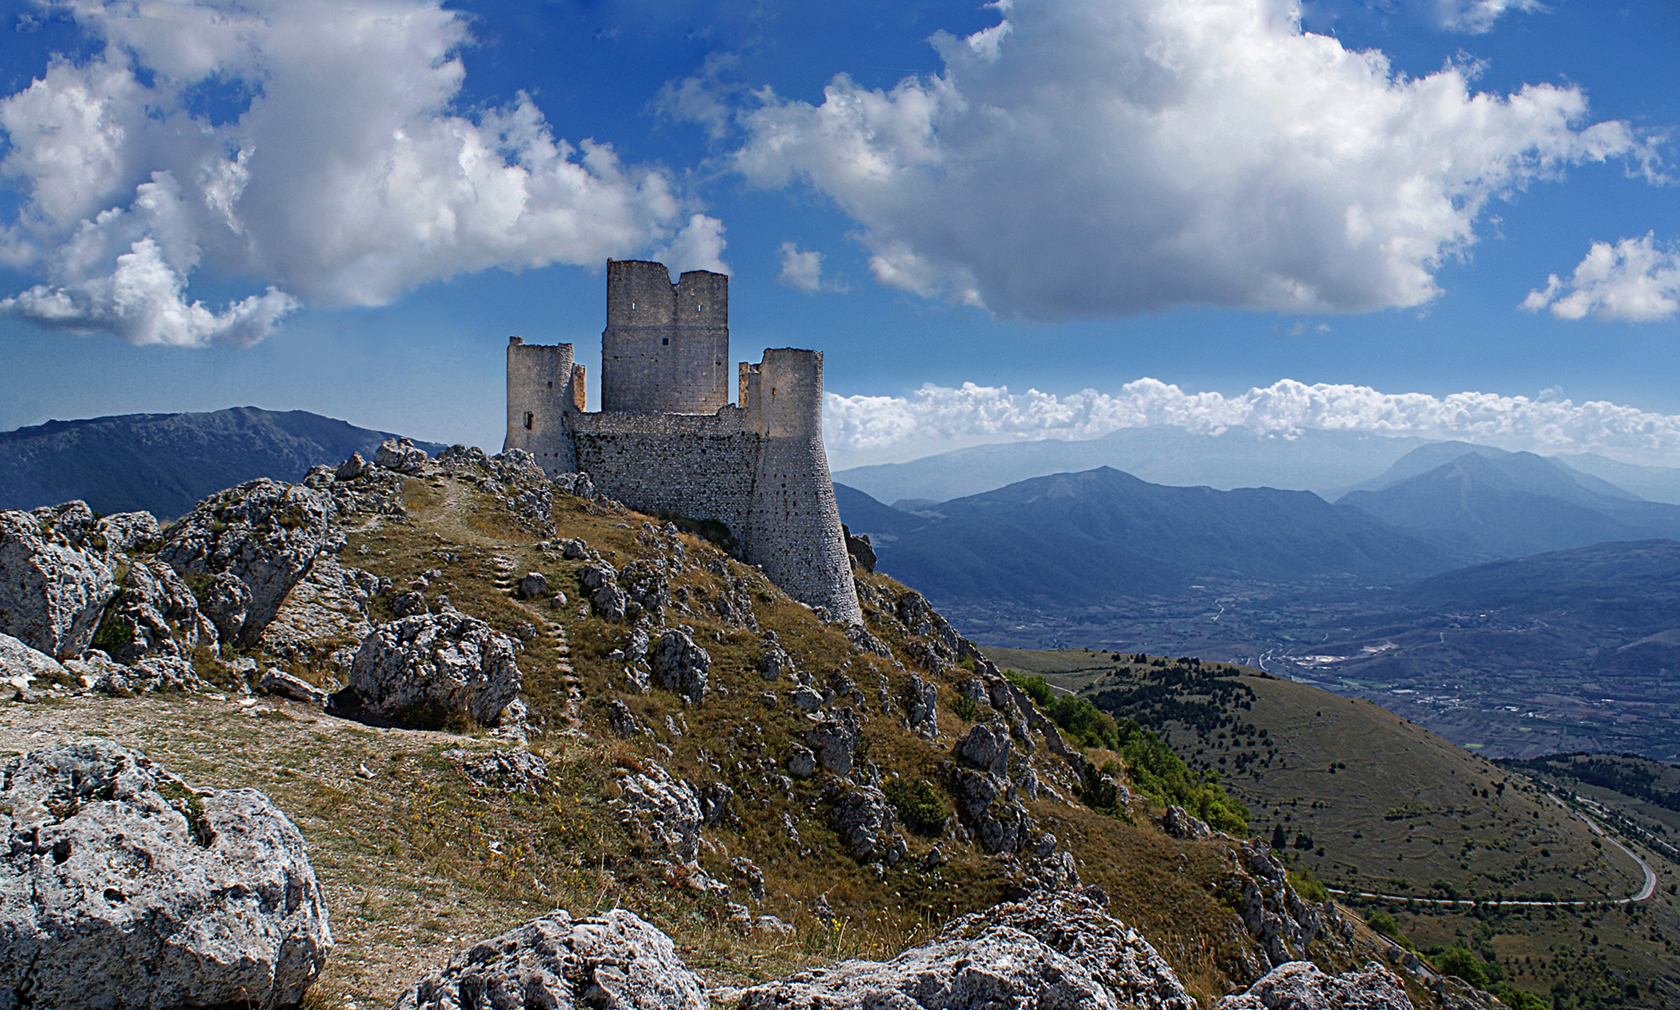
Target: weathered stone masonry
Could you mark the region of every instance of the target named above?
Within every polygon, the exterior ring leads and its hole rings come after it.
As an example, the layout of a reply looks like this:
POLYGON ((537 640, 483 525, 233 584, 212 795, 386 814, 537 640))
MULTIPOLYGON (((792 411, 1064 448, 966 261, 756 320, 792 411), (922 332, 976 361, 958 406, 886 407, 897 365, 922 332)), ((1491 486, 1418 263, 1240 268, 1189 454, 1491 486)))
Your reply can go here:
POLYGON ((664 265, 633 261, 608 261, 608 326, 603 336, 602 411, 584 413, 582 366, 574 365, 572 345, 535 346, 513 338, 508 351, 508 430, 506 447, 529 450, 551 474, 587 471, 599 489, 633 508, 725 523, 737 540, 741 554, 798 601, 825 608, 836 621, 862 623, 821 436, 822 353, 809 350, 767 348, 760 363, 738 365, 739 404, 728 404, 727 276, 703 271, 686 272, 674 286, 664 265))

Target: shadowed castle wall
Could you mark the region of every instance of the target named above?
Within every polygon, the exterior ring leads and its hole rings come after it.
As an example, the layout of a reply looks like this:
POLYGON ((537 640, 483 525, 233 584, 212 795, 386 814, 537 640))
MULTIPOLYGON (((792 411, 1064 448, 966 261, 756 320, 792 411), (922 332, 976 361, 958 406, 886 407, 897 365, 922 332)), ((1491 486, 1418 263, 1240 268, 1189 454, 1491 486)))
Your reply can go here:
POLYGON ((608 412, 710 414, 727 404, 729 372, 728 321, 728 276, 704 271, 685 272, 674 286, 664 264, 638 261, 608 261, 607 325, 602 337, 602 410, 608 412))

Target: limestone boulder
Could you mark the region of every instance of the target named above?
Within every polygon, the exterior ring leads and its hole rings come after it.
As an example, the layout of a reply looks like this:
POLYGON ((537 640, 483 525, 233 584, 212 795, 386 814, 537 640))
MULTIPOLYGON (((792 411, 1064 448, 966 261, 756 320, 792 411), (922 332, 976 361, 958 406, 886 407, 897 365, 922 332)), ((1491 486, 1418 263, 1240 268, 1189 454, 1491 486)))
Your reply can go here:
POLYGON ((353 452, 351 456, 337 467, 334 473, 335 481, 347 482, 363 477, 369 473, 373 465, 364 459, 359 452, 353 452))
POLYGON ((331 496, 310 487, 261 478, 206 498, 190 513, 166 530, 157 556, 189 581, 227 576, 237 579, 248 593, 247 599, 223 577, 213 589, 207 610, 223 641, 245 646, 255 643, 293 587, 306 576, 328 541, 331 496))
POLYGON ((549 584, 547 578, 540 572, 529 572, 517 583, 516 594, 520 599, 533 599, 546 595, 549 591, 549 584))
POLYGON ((19 689, 27 688, 37 677, 71 680, 73 675, 54 658, 31 647, 10 635, 0 634, 0 678, 9 687, 19 689))
POLYGON ((821 720, 804 734, 805 743, 814 751, 816 762, 824 769, 838 776, 850 775, 855 759, 855 752, 861 737, 861 726, 854 711, 848 708, 821 720))
POLYGON ((146 511, 110 514, 97 521, 95 531, 104 542, 107 552, 126 554, 155 543, 161 536, 161 527, 155 516, 146 511))
POLYGON ((740 1010, 814 1010, 838 1007, 890 1007, 896 1010, 965 1010, 996 1007, 1069 1008, 1127 1007, 1142 1010, 1196 1010, 1199 1004, 1183 987, 1170 965, 1134 930, 1109 916, 1101 890, 1076 888, 1030 896, 954 920, 931 939, 888 962, 850 961, 751 988, 741 994, 740 1010))
POLYGON ((1369 962, 1362 969, 1331 976, 1309 961, 1293 961, 1278 966, 1256 982, 1245 993, 1224 997, 1215 1006, 1215 1010, 1413 1010, 1413 1005, 1406 993, 1401 979, 1378 962, 1369 962))
POLYGON ((848 852, 856 859, 863 862, 884 856, 893 842, 898 840, 896 813, 880 788, 872 786, 860 786, 843 791, 835 801, 831 811, 831 823, 848 852))
POLYGON ((614 801, 619 809, 622 822, 636 827, 653 840, 660 849, 684 864, 695 861, 699 851, 701 827, 705 820, 700 798, 689 784, 671 775, 658 763, 648 762, 641 771, 625 770, 618 782, 619 794, 614 801))
POLYGON ((917 673, 912 675, 906 690, 906 719, 911 730, 924 739, 933 740, 938 736, 937 717, 937 688, 933 683, 923 680, 917 673))
POLYGON ((1207 823, 1190 814, 1182 807, 1175 805, 1169 807, 1160 820, 1164 832, 1175 838, 1196 840, 1211 837, 1213 832, 1207 823))
POLYGON ((600 916, 575 919, 561 909, 470 948, 441 971, 424 979, 397 1003, 397 1010, 701 1010, 710 1006, 701 983, 682 962, 668 936, 626 909, 615 909, 600 916))
POLYGON ((705 649, 697 645, 686 631, 679 629, 668 629, 661 634, 653 647, 651 663, 654 681, 657 686, 680 694, 692 704, 701 704, 706 696, 711 658, 705 649))
POLYGON ((129 666, 153 658, 191 661, 194 651, 201 646, 213 649, 217 643, 217 632, 211 621, 200 612, 198 601, 187 584, 169 565, 156 560, 132 563, 101 624, 94 642, 118 662, 129 666))
POLYGON ((519 692, 522 683, 513 640, 479 620, 450 609, 407 617, 377 627, 364 638, 351 666, 349 687, 365 710, 392 721, 422 728, 437 728, 463 717, 481 725, 494 725, 519 692))
POLYGON ((293 587, 257 640, 265 652, 302 665, 324 664, 342 672, 347 672, 360 645, 372 629, 370 605, 380 586, 379 579, 364 570, 343 566, 335 555, 322 553, 306 576, 293 587))
POLYGON ((297 827, 257 790, 196 790, 137 753, 105 740, 82 740, 28 753, 6 762, 0 821, 11 851, 0 867, 0 992, 28 994, 35 1007, 114 1007, 154 1010, 184 1006, 232 1005, 268 1008, 297 1004, 322 970, 332 946, 326 906, 297 827))
POLYGON ((15 637, 37 651, 62 659, 79 655, 89 644, 98 625, 103 607, 115 591, 114 573, 100 551, 78 547, 92 529, 92 513, 70 508, 83 503, 76 502, 61 507, 62 515, 46 508, 32 512, 0 511, 0 632, 15 637))
POLYGON ((539 794, 547 790, 551 783, 546 762, 539 756, 525 749, 514 749, 474 755, 460 754, 463 773, 470 781, 482 788, 502 792, 539 794))
POLYGON ((379 467, 405 474, 416 474, 428 463, 430 458, 425 451, 414 446, 410 440, 405 438, 397 439, 385 439, 377 448, 374 463, 379 467))

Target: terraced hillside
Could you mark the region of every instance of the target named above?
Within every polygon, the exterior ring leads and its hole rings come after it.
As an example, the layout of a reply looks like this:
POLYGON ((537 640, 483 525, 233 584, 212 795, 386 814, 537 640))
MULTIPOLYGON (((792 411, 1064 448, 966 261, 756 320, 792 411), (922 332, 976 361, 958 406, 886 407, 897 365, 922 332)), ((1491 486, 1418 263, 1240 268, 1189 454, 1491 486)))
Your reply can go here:
POLYGON ((1610 841, 1547 784, 1479 757, 1367 701, 1346 699, 1249 668, 1194 660, 1067 649, 1052 653, 987 650, 1000 665, 1025 670, 1088 697, 1099 709, 1157 730, 1189 764, 1217 777, 1229 793, 1247 806, 1252 830, 1288 853, 1290 864, 1359 902, 1393 915, 1398 930, 1423 947, 1441 949, 1465 942, 1484 952, 1513 984, 1551 999, 1555 984, 1588 1002, 1611 993, 1630 1000, 1628 985, 1639 985, 1643 1005, 1660 1005, 1650 987, 1680 984, 1673 955, 1680 922, 1666 889, 1641 902, 1624 901, 1643 891, 1644 872, 1623 844, 1656 868, 1663 889, 1678 879, 1675 864, 1636 837, 1610 841))
MULTIPOLYGON (((558 906, 578 914, 626 906, 671 933, 727 1006, 729 988, 844 956, 889 957, 950 919, 1013 894, 1079 879, 1106 889, 1111 913, 1138 929, 1203 1001, 1246 987, 1280 951, 1344 971, 1390 949, 1356 917, 1302 902, 1285 884, 1256 885, 1235 839, 1158 827, 1163 809, 1128 784, 1127 768, 1086 759, 915 593, 887 578, 858 572, 867 633, 827 623, 705 540, 610 503, 564 493, 511 460, 456 452, 407 476, 373 467, 340 479, 317 467, 305 485, 331 516, 323 553, 252 644, 194 655, 201 687, 120 697, 87 691, 85 683, 33 688, 0 708, 0 748, 18 753, 67 736, 100 735, 141 749, 199 786, 261 788, 299 822, 327 897, 337 947, 308 1004, 317 1009, 391 1005, 404 989, 468 945, 558 906), (404 614, 465 614, 516 640, 524 717, 509 709, 494 727, 417 709, 395 723, 246 691, 262 670, 281 670, 330 692, 342 690, 357 642, 404 614), (705 676, 662 686, 648 667, 668 645, 699 663, 684 639, 706 650, 705 676), (987 761, 962 742, 987 739, 978 727, 996 727, 987 761), (1296 913, 1318 924, 1302 933, 1296 913), (609 567, 614 593, 599 589, 609 567)), ((1419 1007, 1474 995, 1404 959, 1394 961, 1419 1007)), ((119 572, 148 561, 175 529, 121 557, 119 572)), ((286 514, 273 534, 297 543, 311 518, 286 514)), ((96 641, 122 644, 111 611, 96 641)), ((253 493, 248 486, 218 495, 211 509, 253 493)))

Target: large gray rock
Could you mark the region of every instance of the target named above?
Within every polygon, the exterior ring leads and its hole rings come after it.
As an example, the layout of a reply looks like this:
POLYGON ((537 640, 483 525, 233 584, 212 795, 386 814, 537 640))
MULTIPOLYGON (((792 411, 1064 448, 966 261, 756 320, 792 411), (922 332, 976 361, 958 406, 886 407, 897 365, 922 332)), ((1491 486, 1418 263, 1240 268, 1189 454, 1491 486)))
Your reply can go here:
POLYGON ((399 1010, 707 1010, 709 1003, 699 980, 684 966, 669 937, 628 910, 615 909, 600 916, 575 919, 561 909, 470 948, 441 971, 423 980, 396 1005, 399 1010))
POLYGON ((377 466, 407 474, 418 473, 430 459, 426 452, 413 445, 411 441, 405 438, 397 439, 385 439, 377 448, 374 461, 377 466))
POLYGON ((691 703, 698 705, 704 701, 707 690, 711 659, 709 653, 694 642, 687 632, 680 629, 669 629, 662 633, 654 646, 651 664, 655 685, 680 694, 691 703))
POLYGON ((1256 939, 1261 971, 1304 957, 1309 942, 1330 932, 1326 928, 1333 909, 1319 907, 1301 896, 1288 880, 1286 868, 1263 840, 1251 839, 1228 853, 1235 866, 1225 884, 1227 892, 1234 894, 1236 907, 1250 936, 1256 939))
POLYGON ((95 1007, 145 1010, 222 1004, 268 1008, 296 1004, 316 979, 332 946, 325 903, 296 826, 255 790, 195 790, 139 754, 103 740, 84 740, 30 752, 5 764, 0 821, 11 852, 0 861, 0 993, 28 993, 34 1007, 95 1007))
POLYGON ((190 661, 194 653, 201 645, 213 649, 217 643, 217 633, 213 624, 200 612, 197 600, 189 587, 170 566, 158 561, 136 561, 130 566, 121 588, 106 613, 95 643, 119 663, 130 665, 154 658, 190 661))
POLYGON ((4 680, 11 687, 22 688, 38 677, 70 678, 70 673, 58 661, 11 636, 0 633, 0 680, 4 680))
POLYGON ((115 591, 113 572, 99 551, 79 547, 92 528, 92 515, 81 502, 60 506, 61 514, 47 508, 30 512, 0 511, 0 632, 15 637, 36 650, 61 659, 76 656, 88 646, 97 627, 103 607, 115 591))
POLYGON ((97 521, 95 531, 104 541, 107 552, 128 553, 138 548, 147 546, 157 541, 161 535, 161 527, 155 516, 146 511, 110 514, 97 521))
POLYGON ((1308 961, 1292 961, 1279 966, 1260 979, 1244 993, 1225 997, 1216 1004, 1215 1010, 1413 1010, 1413 1005, 1406 994, 1401 979, 1378 962, 1369 962, 1359 971, 1330 976, 1308 961))
POLYGON ((860 786, 842 793, 835 802, 831 812, 831 823, 849 853, 860 861, 868 861, 885 854, 891 842, 895 837, 896 813, 879 788, 872 786, 860 786))
POLYGON ((221 579, 214 604, 206 608, 222 639, 243 646, 253 645, 280 607, 288 592, 306 575, 329 538, 330 496, 307 487, 263 478, 212 495, 167 530, 158 557, 188 579, 221 576, 236 577, 248 592, 248 598, 240 601, 238 591, 221 579))
POLYGON ((323 663, 347 673, 360 644, 372 629, 369 609, 372 597, 379 591, 379 579, 366 571, 345 567, 331 554, 321 554, 304 578, 292 588, 258 639, 265 652, 305 665, 323 663))
POLYGON ((906 692, 907 722, 912 731, 924 739, 933 740, 938 736, 937 717, 937 688, 933 683, 923 680, 918 674, 912 674, 906 692))
POLYGON ((856 749, 861 737, 861 727, 854 711, 848 708, 822 720, 804 733, 804 741, 814 752, 817 763, 824 769, 838 776, 850 775, 854 763, 856 749))
POLYGON ((366 710, 393 721, 424 728, 437 728, 464 716, 481 725, 493 725, 521 690, 521 680, 512 639, 482 621, 449 609, 438 613, 415 615, 380 626, 365 637, 352 664, 349 686, 366 710))
POLYGON ((642 771, 623 770, 618 784, 619 794, 614 802, 619 808, 622 822, 638 826, 666 852, 686 864, 697 859, 700 842, 700 830, 705 820, 699 796, 689 784, 672 776, 657 763, 648 762, 642 771))

